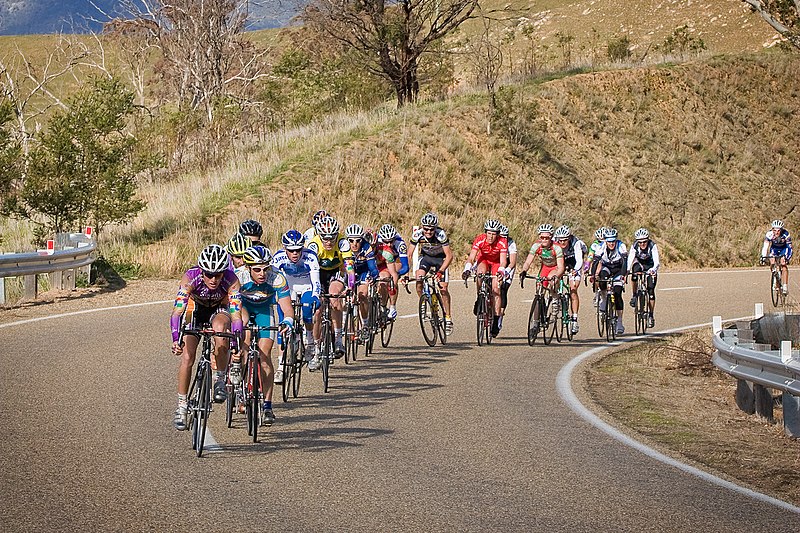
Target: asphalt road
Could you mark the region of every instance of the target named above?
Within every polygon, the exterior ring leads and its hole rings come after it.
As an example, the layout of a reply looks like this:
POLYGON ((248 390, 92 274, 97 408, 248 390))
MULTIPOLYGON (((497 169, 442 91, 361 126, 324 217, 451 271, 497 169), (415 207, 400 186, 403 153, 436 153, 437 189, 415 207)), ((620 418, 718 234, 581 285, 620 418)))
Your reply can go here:
MULTIPOLYGON (((321 374, 304 374, 300 399, 274 406, 278 421, 254 444, 249 441, 242 416, 231 430, 225 427, 222 407, 213 412, 209 426, 219 448, 199 459, 192 454, 190 434, 172 429, 177 361, 169 352, 168 304, 113 310, 1 328, 0 389, 0 531, 331 531, 477 531, 734 531, 744 529, 775 532, 800 530, 800 515, 685 473, 619 443, 572 412, 556 393, 556 375, 569 360, 601 344, 594 329, 590 291, 583 289, 582 330, 571 344, 528 347, 524 328, 533 288, 514 286, 502 336, 491 346, 477 347, 474 337, 473 288, 453 283, 456 331, 446 347, 426 347, 415 318, 399 319, 391 347, 347 367, 339 360, 332 368, 330 393, 322 393, 321 374)), ((728 319, 752 314, 754 302, 767 302, 767 272, 663 273, 658 291, 657 330, 708 322, 716 313, 728 319)), ((399 314, 415 313, 415 301, 403 293, 399 314)), ((625 327, 633 329, 631 314, 626 308, 625 327)))

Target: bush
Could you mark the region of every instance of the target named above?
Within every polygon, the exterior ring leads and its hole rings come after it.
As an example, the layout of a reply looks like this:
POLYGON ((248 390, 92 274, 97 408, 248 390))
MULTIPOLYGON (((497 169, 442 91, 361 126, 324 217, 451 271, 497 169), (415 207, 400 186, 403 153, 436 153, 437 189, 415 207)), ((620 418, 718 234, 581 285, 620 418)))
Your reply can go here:
POLYGON ((610 61, 618 63, 628 60, 631 55, 630 44, 630 40, 628 36, 614 37, 608 42, 607 49, 607 54, 610 61))

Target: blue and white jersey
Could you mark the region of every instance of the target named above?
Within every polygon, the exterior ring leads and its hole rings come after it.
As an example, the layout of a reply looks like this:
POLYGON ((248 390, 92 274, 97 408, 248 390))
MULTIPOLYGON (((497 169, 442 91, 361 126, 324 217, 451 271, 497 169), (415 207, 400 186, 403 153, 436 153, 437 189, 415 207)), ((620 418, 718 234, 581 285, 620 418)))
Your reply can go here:
POLYGON ((595 256, 595 259, 601 263, 601 265, 610 269, 620 269, 624 271, 627 266, 627 246, 621 241, 617 239, 616 244, 613 250, 604 244, 599 254, 595 256))
POLYGON ((785 256, 787 260, 792 258, 793 250, 791 238, 789 231, 785 228, 772 228, 766 234, 761 255, 774 257, 785 256))
POLYGON ((318 297, 321 291, 320 278, 319 272, 320 270, 318 258, 310 249, 303 249, 297 262, 292 262, 288 257, 284 249, 279 251, 273 256, 272 267, 286 277, 288 285, 293 288, 297 285, 309 285, 314 295, 318 297))
POLYGON ((395 236, 392 242, 388 244, 394 256, 395 261, 399 261, 400 267, 397 274, 401 276, 405 274, 409 271, 409 265, 407 252, 408 250, 406 243, 399 234, 395 236))
POLYGON ((369 272, 370 277, 377 278, 379 274, 377 267, 374 250, 371 244, 363 238, 359 247, 357 250, 353 250, 353 255, 354 267, 356 274, 364 274, 369 272))

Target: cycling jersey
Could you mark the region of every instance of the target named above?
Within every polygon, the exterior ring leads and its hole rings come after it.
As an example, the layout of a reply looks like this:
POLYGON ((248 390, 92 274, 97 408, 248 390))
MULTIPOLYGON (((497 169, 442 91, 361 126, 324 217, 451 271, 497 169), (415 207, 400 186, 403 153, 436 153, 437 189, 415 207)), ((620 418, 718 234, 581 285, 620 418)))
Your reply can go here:
POLYGON ((477 236, 473 242, 472 246, 472 250, 476 251, 480 256, 480 262, 495 263, 499 263, 501 258, 501 254, 508 254, 508 242, 506 238, 498 236, 494 242, 489 244, 487 240, 487 235, 484 233, 477 236))
POLYGON ((317 234, 306 247, 317 256, 319 262, 320 270, 329 271, 340 270, 343 265, 348 270, 352 270, 352 264, 353 254, 351 250, 347 239, 339 239, 338 243, 333 246, 331 250, 326 250, 323 245, 321 237, 317 234))
POLYGON ((180 330, 182 315, 186 316, 187 322, 192 322, 196 326, 201 326, 211 321, 218 312, 227 312, 232 315, 239 312, 242 308, 239 290, 232 290, 233 286, 238 284, 238 278, 231 269, 225 271, 219 284, 214 290, 204 283, 202 269, 196 266, 189 269, 184 276, 188 282, 179 287, 174 304, 174 310, 170 317, 170 326, 174 343, 180 337, 180 330))
POLYGON ((785 256, 787 261, 793 256, 793 248, 791 238, 789 231, 784 228, 779 229, 771 229, 766 234, 764 244, 762 248, 762 256, 778 257, 785 256))
POLYGON ((612 251, 604 242, 601 252, 595 255, 594 260, 595 263, 600 263, 602 270, 614 277, 624 276, 626 272, 627 262, 627 247, 618 239, 614 248, 612 251))
POLYGON ((374 249, 370 243, 362 239, 358 249, 353 252, 353 262, 356 275, 363 281, 367 274, 374 278, 377 278, 379 274, 376 263, 374 249))
POLYGON ((542 243, 536 242, 530 248, 529 253, 540 258, 543 267, 553 267, 557 266, 557 260, 564 257, 564 253, 562 248, 555 244, 551 244, 551 246, 546 248, 542 246, 542 243))
POLYGON ((303 233, 304 241, 307 245, 312 241, 317 234, 315 229, 313 226, 309 228, 303 233))
POLYGON ((413 234, 410 241, 412 245, 417 247, 420 258, 424 257, 445 258, 444 247, 449 247, 449 242, 448 237, 445 231, 438 227, 434 231, 433 236, 429 238, 425 236, 422 228, 418 228, 413 234))
MULTIPOLYGON (((218 287, 214 289, 209 288, 203 281, 202 269, 196 266, 189 269, 186 273, 189 283, 189 291, 187 296, 197 303, 207 307, 213 307, 218 305, 224 301, 228 296, 231 286, 239 280, 232 270, 226 270, 218 287)), ((184 298, 183 302, 185 305, 186 301, 184 298)), ((179 290, 179 297, 181 291, 179 290)))
MULTIPOLYGON (((573 235, 571 235, 568 243, 562 247, 564 253, 565 267, 568 270, 578 270, 583 264, 583 259, 588 250, 584 242, 573 235)), ((555 242, 560 246, 560 243, 555 242)))
POLYGON ((303 249, 297 262, 292 262, 288 257, 285 250, 278 251, 273 257, 272 264, 275 269, 284 275, 289 286, 294 294, 301 292, 300 290, 295 290, 296 287, 303 288, 302 293, 306 290, 311 290, 314 296, 319 297, 321 291, 320 282, 320 266, 317 256, 311 250, 303 249))
POLYGON ((627 265, 628 272, 632 272, 634 264, 639 264, 644 271, 652 271, 655 275, 660 265, 660 259, 657 245, 649 238, 647 245, 643 250, 635 241, 631 246, 631 250, 628 256, 627 265))
POLYGON ((400 267, 397 273, 402 276, 409 271, 409 265, 407 253, 407 247, 405 241, 397 234, 391 243, 378 242, 376 257, 378 269, 382 270, 386 268, 386 263, 400 263, 400 267))
POLYGON ((244 284, 252 280, 249 272, 249 268, 245 265, 241 265, 243 266, 233 268, 233 270, 239 280, 240 284, 244 285, 244 284))
MULTIPOLYGON (((273 325, 273 311, 280 298, 289 297, 289 288, 285 278, 282 274, 271 268, 267 272, 266 280, 259 285, 252 281, 241 287, 240 292, 243 306, 247 311, 250 317, 250 321, 261 327, 269 327, 273 325)), ((275 331, 260 331, 257 338, 275 338, 275 331)))

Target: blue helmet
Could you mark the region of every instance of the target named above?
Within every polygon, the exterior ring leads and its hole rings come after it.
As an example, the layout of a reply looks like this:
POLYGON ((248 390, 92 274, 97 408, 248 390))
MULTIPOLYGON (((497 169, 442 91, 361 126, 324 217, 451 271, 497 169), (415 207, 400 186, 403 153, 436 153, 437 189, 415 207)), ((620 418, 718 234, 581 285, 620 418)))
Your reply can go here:
POLYGON ((282 237, 282 242, 283 246, 286 250, 293 251, 302 249, 304 246, 304 236, 298 231, 293 229, 286 232, 282 237))

